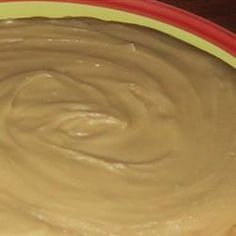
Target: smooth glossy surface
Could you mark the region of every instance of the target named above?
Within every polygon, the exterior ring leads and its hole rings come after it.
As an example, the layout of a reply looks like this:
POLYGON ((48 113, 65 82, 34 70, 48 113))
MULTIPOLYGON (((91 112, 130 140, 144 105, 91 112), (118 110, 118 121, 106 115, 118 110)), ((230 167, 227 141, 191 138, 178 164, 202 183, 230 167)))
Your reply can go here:
POLYGON ((229 234, 233 235, 233 227, 236 223, 236 122, 236 81, 235 70, 215 58, 163 34, 141 27, 88 19, 71 19, 57 20, 35 19, 22 21, 9 20, 0 22, 0 100, 1 104, 0 109, 0 166, 1 170, 0 195, 0 233, 4 235, 51 235, 132 236, 176 236, 180 235, 219 236, 229 234))

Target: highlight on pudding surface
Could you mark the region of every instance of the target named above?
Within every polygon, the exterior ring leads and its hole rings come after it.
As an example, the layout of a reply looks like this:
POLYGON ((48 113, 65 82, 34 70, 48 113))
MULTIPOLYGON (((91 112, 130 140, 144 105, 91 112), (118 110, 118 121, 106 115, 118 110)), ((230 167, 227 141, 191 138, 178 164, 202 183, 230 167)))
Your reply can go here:
POLYGON ((144 27, 121 23, 103 21, 90 18, 66 18, 60 19, 33 18, 20 20, 0 20, 0 208, 0 235, 9 236, 180 236, 235 236, 236 220, 236 75, 235 70, 221 61, 202 51, 164 34, 144 27))

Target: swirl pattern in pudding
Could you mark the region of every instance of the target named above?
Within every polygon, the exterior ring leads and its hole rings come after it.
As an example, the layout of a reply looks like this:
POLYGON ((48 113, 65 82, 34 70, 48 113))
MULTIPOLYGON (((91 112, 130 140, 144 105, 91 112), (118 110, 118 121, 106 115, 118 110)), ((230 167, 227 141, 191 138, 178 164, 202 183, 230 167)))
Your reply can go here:
POLYGON ((221 61, 199 50, 166 35, 144 27, 85 18, 46 19, 37 18, 21 20, 5 20, 0 22, 0 174, 0 234, 7 236, 88 236, 222 236, 234 231, 236 223, 236 77, 235 70, 221 61))

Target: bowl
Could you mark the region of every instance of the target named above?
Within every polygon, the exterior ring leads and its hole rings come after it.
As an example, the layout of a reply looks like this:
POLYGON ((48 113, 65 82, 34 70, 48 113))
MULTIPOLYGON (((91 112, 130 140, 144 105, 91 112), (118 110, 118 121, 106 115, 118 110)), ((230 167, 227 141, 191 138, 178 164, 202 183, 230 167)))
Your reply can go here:
POLYGON ((149 27, 179 39, 200 49, 209 53, 222 60, 236 69, 236 59, 235 61, 236 51, 235 34, 234 34, 219 26, 198 16, 172 6, 153 0, 134 0, 130 1, 124 0, 64 0, 38 1, 33 1, 27 0, 23 1, 15 0, 4 0, 0 2, 0 19, 14 18, 43 17, 59 18, 69 16, 76 17, 80 16, 87 17, 92 17, 100 19, 135 24, 149 27))
MULTIPOLYGON (((12 145, 8 145, 8 138, 7 136, 6 147, 12 148, 9 155, 7 148, 2 159, 2 146, 5 147, 5 141, 0 147, 1 154, 0 165, 8 170, 8 163, 13 166, 13 171, 16 171, 16 175, 10 175, 3 173, 3 182, 0 186, 3 190, 9 186, 9 198, 16 199, 19 203, 19 215, 14 211, 18 212, 18 205, 12 205, 9 209, 13 210, 13 222, 6 217, 6 221, 0 214, 0 225, 7 221, 11 222, 5 227, 8 229, 12 222, 18 224, 13 230, 18 230, 18 225, 21 229, 28 228, 24 226, 25 218, 28 223, 28 217, 33 216, 33 222, 42 222, 45 228, 38 227, 33 225, 29 230, 35 230, 32 235, 43 235, 45 231, 47 233, 51 228, 54 233, 53 214, 49 211, 54 209, 59 218, 55 217, 55 222, 58 222, 59 231, 63 230, 60 226, 67 222, 66 217, 63 216, 64 203, 71 202, 68 209, 78 207, 78 212, 83 211, 79 215, 78 220, 72 221, 71 225, 76 225, 75 228, 89 229, 85 235, 95 235, 93 233, 93 222, 86 218, 86 210, 90 214, 95 214, 94 223, 100 217, 103 219, 110 218, 121 225, 121 227, 113 230, 114 226, 105 224, 98 222, 98 227, 95 232, 103 232, 102 227, 106 235, 106 230, 110 229, 115 233, 111 235, 135 235, 133 233, 117 234, 114 232, 122 232, 123 228, 122 224, 130 219, 135 231, 141 229, 145 229, 136 235, 156 235, 155 228, 161 232, 159 235, 176 235, 176 231, 180 235, 187 235, 191 234, 200 235, 223 235, 220 233, 231 230, 233 236, 235 231, 235 208, 234 189, 235 183, 233 183, 236 178, 233 172, 235 168, 234 164, 235 146, 233 133, 235 117, 234 108, 234 94, 229 93, 226 97, 226 102, 221 98, 226 95, 226 91, 231 91, 231 84, 220 83, 226 76, 216 69, 218 60, 212 60, 214 63, 211 71, 211 64, 203 57, 199 57, 205 53, 200 53, 198 57, 181 54, 171 58, 165 57, 171 61, 167 65, 158 67, 160 71, 164 71, 164 75, 159 76, 160 83, 151 83, 147 83, 147 91, 144 86, 136 86, 136 83, 128 83, 135 81, 136 77, 146 84, 146 78, 150 78, 151 82, 154 80, 151 71, 155 65, 151 63, 142 78, 142 65, 138 64, 131 71, 137 72, 129 77, 125 78, 123 83, 116 82, 109 92, 109 96, 106 94, 106 89, 104 96, 100 96, 99 90, 87 84, 76 73, 77 82, 84 85, 75 93, 72 87, 73 74, 63 73, 66 71, 65 67, 60 68, 61 62, 57 66, 59 73, 55 70, 50 70, 50 64, 47 68, 47 60, 42 60, 37 68, 35 67, 37 60, 33 61, 33 70, 28 70, 27 63, 24 64, 24 57, 21 55, 32 55, 36 58, 41 49, 39 44, 38 52, 22 54, 20 50, 13 54, 14 64, 19 72, 16 77, 12 69, 11 65, 7 64, 7 73, 11 74, 9 78, 15 78, 19 83, 14 84, 11 79, 7 80, 2 90, 4 95, 11 91, 9 96, 16 96, 8 102, 8 96, 6 101, 0 92, 0 94, 3 99, 1 111, 8 111, 4 106, 7 100, 7 108, 12 104, 11 108, 6 117, 9 125, 6 128, 10 135, 12 140, 17 144, 21 145, 19 149, 12 145), (77 150, 77 142, 73 141, 78 139, 75 134, 79 136, 78 140, 85 138, 88 145, 85 149, 81 151, 83 160, 83 155, 88 156, 88 163, 96 163, 112 171, 116 171, 114 176, 103 172, 99 175, 100 171, 94 168, 89 168, 88 172, 78 168, 71 159, 80 160, 80 157, 75 156, 61 150, 68 145, 68 150, 77 150), (193 162, 185 162, 192 153, 187 150, 187 158, 172 158, 171 152, 178 152, 178 143, 182 149, 182 140, 184 145, 186 140, 190 138, 190 142, 186 142, 186 145, 190 145, 190 151, 193 150, 193 155, 195 151, 191 144, 203 140, 203 146, 197 144, 196 148, 205 150, 209 144, 209 150, 213 150, 210 154, 202 155, 203 151, 197 151, 193 162), (157 208, 159 213, 166 206, 173 208, 173 212, 167 213, 166 221, 160 222, 152 221, 154 215, 150 214, 147 218, 143 220, 142 211, 148 204, 147 211, 152 213, 157 208), (187 76, 182 76, 181 70, 176 67, 169 81, 165 80, 168 74, 168 70, 172 65, 171 63, 177 61, 181 56, 187 64, 187 76), (153 146, 156 148, 156 140, 164 140, 157 147, 161 151, 155 152, 150 151, 150 159, 126 160, 131 152, 131 156, 137 153, 142 157, 146 150, 153 146), (224 147, 219 149, 215 148, 223 141, 227 147, 231 145, 230 139, 232 139, 233 150, 226 160, 220 161, 215 154, 219 152, 219 156, 226 150, 224 147), (119 210, 116 203, 121 195, 121 200, 118 204, 122 204, 121 213, 125 212, 129 213, 125 206, 135 209, 129 216, 123 217, 118 214, 113 216, 102 212, 119 210), (147 190, 152 189, 154 185, 158 185, 163 180, 163 187, 161 184, 156 193, 162 197, 142 194, 146 189, 142 185, 138 187, 136 192, 136 185, 138 182, 142 184, 147 184, 147 190), (93 146, 90 147, 90 141, 89 137, 99 137, 100 134, 106 134, 106 128, 110 129, 109 125, 111 125, 111 132, 112 136, 105 136, 105 139, 98 140, 95 144, 95 149, 89 154, 93 146), (125 185, 119 184, 123 182, 115 175, 124 168, 124 172, 126 166, 133 168, 135 175, 122 175, 125 185), (109 147, 109 145, 99 145, 105 140, 111 140, 117 135, 118 139, 115 138, 109 150, 100 158, 100 153, 96 153, 97 150, 109 147), (148 173, 149 169, 152 173, 161 173, 157 182, 151 181, 150 185, 145 181, 150 179, 148 173), (200 78, 199 85, 203 81, 208 82, 199 88, 195 83, 188 82, 188 78, 200 78), (119 142, 124 137, 128 137, 128 145, 131 146, 127 153, 123 152, 119 152, 119 148, 126 150, 126 143, 119 142), (191 58, 196 65, 202 65, 194 69, 199 71, 200 76, 194 77, 194 72, 192 72, 191 58), (175 160, 170 165, 171 168, 176 165, 176 174, 171 175, 171 171, 167 172, 169 166, 168 162, 170 159, 175 160), (100 97, 108 103, 110 109, 103 111, 103 104, 100 106, 100 97), (66 105, 62 101, 64 90, 66 95, 72 93, 71 98, 69 95, 66 105), (111 159, 106 157, 114 146, 115 154, 111 159), (80 187, 80 185, 89 174, 91 174, 91 179, 80 187), (132 201, 124 201, 126 194, 129 197, 125 190, 129 192, 132 201), (58 131, 60 128, 63 133, 62 139, 58 141, 58 131), (85 190, 85 194, 77 193, 72 192, 74 189, 85 190), (143 171, 142 166, 144 169, 143 181, 136 177, 143 171), (26 151, 21 154, 27 156, 21 160, 21 155, 17 156, 25 147, 26 151), (139 221, 143 223, 139 229, 133 223, 139 221), (121 93, 120 91, 126 91, 122 99, 117 99, 121 93), (120 102, 125 104, 124 109, 119 109, 118 105, 120 102), (66 80, 69 81, 69 87, 66 86, 60 87, 66 80), (209 125, 205 125, 200 117, 206 118, 209 125), (135 128, 130 130, 128 126, 131 119, 135 120, 130 127, 135 128), (66 155, 65 161, 58 161, 58 157, 64 156, 66 155), (167 81, 170 89, 166 88, 165 83, 162 87, 162 81, 167 81), (223 196, 222 200, 214 200, 214 196, 223 196), (62 180, 63 185, 57 185, 57 178, 62 180), (207 214, 201 214, 201 200, 203 203, 203 213, 207 212, 207 214), (48 87, 44 81, 49 78, 51 79, 48 87), (95 203, 104 198, 105 200, 101 205, 95 203), (212 82, 208 78, 215 82, 218 81, 219 89, 212 82), (156 207, 151 206, 157 201, 161 203, 156 207), (101 188, 101 197, 95 195, 101 188), (199 130, 192 139, 190 134, 199 130), (219 174, 219 178, 214 179, 214 173, 219 174), (175 98, 180 104, 171 103, 175 98), (83 94, 91 96, 87 101, 83 94), (213 124, 221 124, 218 130, 213 124), (14 180, 13 176, 19 177, 19 182, 14 180), (77 185, 73 183, 73 180, 80 180, 77 185), (73 142, 67 144, 67 140, 71 140, 72 136, 73 142), (138 196, 137 201, 133 197, 135 193, 138 196), (221 169, 230 174, 220 173, 221 169), (99 96, 95 96, 91 95, 95 91, 99 96), (142 109, 137 109, 141 101, 142 109), (219 119, 213 115, 220 113, 219 119), (134 179, 134 189, 130 184, 134 179), (182 203, 185 206, 178 212, 182 203), (151 104, 153 99, 158 103, 153 103, 155 107, 151 104), (147 110, 147 115, 151 114, 150 119, 149 116, 143 115, 147 110), (71 176, 66 177, 66 174, 72 172, 71 176), (181 127, 183 123, 187 123, 186 127, 181 127), (26 210, 20 209, 24 207, 30 206, 26 210), (32 202, 27 203, 27 200, 32 198, 32 202), (178 120, 183 117, 184 118, 182 123, 178 120), (149 101, 149 88, 151 88, 150 92, 150 104, 149 101), (179 96, 170 93, 178 92, 179 96), (141 198, 147 201, 142 204, 141 198), (57 144, 61 151, 57 152, 57 144), (46 150, 38 150, 44 146, 46 150), (108 189, 107 186, 114 187, 114 189, 108 189), (81 200, 76 198, 82 194, 81 200), (91 186, 96 188, 89 189, 91 180, 91 186), (145 96, 140 100, 140 94, 145 96), (51 107, 51 102, 57 105, 51 107), (65 141, 65 146, 59 147, 65 141), (157 96, 152 99, 154 92, 157 96), (127 109, 134 107, 131 112, 127 109), (205 135, 209 130, 210 136, 205 135), (43 156, 49 149, 48 155, 43 156), (171 202, 172 196, 176 201, 171 202), (121 130, 121 137, 117 131, 121 130), (52 169, 46 165, 53 165, 52 169), (19 160, 20 164, 13 162, 19 160), (45 205, 40 206, 45 200, 45 205), (82 124, 81 129, 77 125, 82 124), (94 123, 98 128, 94 129, 94 123), (122 158, 116 158, 119 154, 122 158), (199 162, 200 166, 194 166, 199 162), (20 194, 19 199, 17 197, 18 192, 20 194), (95 211, 89 211, 95 207, 95 211), (140 202, 141 208, 137 207, 140 202), (119 145, 115 147, 118 140, 119 145), (28 168, 25 172, 24 166, 28 168), (127 93, 133 96, 126 96, 127 93), (87 116, 89 119, 82 119, 87 116), (13 190, 11 195, 10 187, 13 190), (220 191, 213 191, 214 188, 220 191), (136 220, 136 213, 139 215, 136 220), (162 93, 161 88, 165 88, 162 93), (46 93, 45 101, 43 97, 46 93), (229 123, 229 127, 224 125, 229 123), (173 129, 173 134, 169 135, 173 129), (208 180, 210 184, 208 190, 208 180), (188 207, 192 205, 194 209, 188 207), (150 230, 146 233, 150 225, 150 230), (3 161, 4 157, 7 164, 3 161), (206 187, 201 188, 202 184, 206 187), (211 143, 207 140, 213 140, 211 143), (208 165, 210 171, 208 174, 208 165), (170 178, 170 184, 167 183, 170 178), (54 200, 50 202, 49 198, 54 200), (96 149, 97 143, 99 148, 96 149), (144 198, 147 196, 148 201, 144 198), (25 198, 26 204, 23 203, 25 198), (109 101, 109 97, 113 97, 109 101), (213 99, 217 96, 217 100, 213 99), (28 142, 32 139, 32 143, 28 142), (219 188, 215 185, 219 184, 219 188), (162 149, 161 145, 165 146, 162 149), (118 149, 118 154, 115 153, 118 149), (155 159, 152 158, 155 154, 155 159), (223 163, 221 168, 220 163, 223 163), (226 185, 223 184, 226 180, 226 185), (208 156, 212 153, 211 157, 208 156), (207 160, 206 162, 201 160, 207 160), (14 195, 16 190, 16 196, 14 195), (151 203, 149 204, 149 198, 151 203), (152 229, 153 225, 154 231, 152 229)), ((183 41, 220 59, 225 62, 222 66, 226 68, 230 71, 229 80, 234 72, 232 67, 236 68, 236 59, 235 61, 236 50, 235 35, 223 28, 192 14, 177 8, 152 0, 84 0, 26 1, 11 1, 0 0, 0 19, 40 17, 60 18, 68 16, 73 17, 91 17, 103 20, 135 24, 151 28, 183 41)), ((118 73, 115 77, 120 78, 127 71, 123 68, 132 65, 122 61, 122 64, 117 63, 116 67, 121 66, 123 70, 121 74, 118 73)), ((95 72, 102 73, 99 66, 94 59, 94 73, 90 73, 89 76, 96 80, 95 72)), ((53 54, 53 63, 57 60, 64 62, 62 57, 58 58, 57 54, 53 54)), ((37 35, 44 36, 45 28, 40 26, 40 30, 37 35)), ((3 197, 0 190, 0 200, 4 199, 3 203, 5 203, 5 196, 3 191, 3 197)), ((149 64, 151 57, 141 57, 148 60, 143 65, 149 64)), ((137 51, 131 42, 129 50, 137 51)), ((12 56, 10 56, 5 59, 11 63, 12 56)), ((15 46, 7 45, 12 52, 15 46)), ((4 72, 5 61, 0 65, 4 72)), ((6 204, 11 203, 6 194, 6 204)), ((83 65, 74 64, 75 67, 82 68, 83 65)), ((50 45, 51 39, 47 38, 47 45, 50 45)), ((70 47, 70 51, 75 49, 74 44, 70 47)), ((85 70, 89 70, 92 68, 85 65, 85 70)), ((83 63, 83 60, 76 60, 76 63, 83 63)), ((26 62, 31 61, 31 57, 27 57, 26 62)), ((49 54, 45 54, 45 58, 52 53, 49 49, 49 54)), ((106 76, 102 85, 108 81, 106 76)), ((133 54, 132 59, 136 59, 135 55, 141 54, 133 54)), ((2 27, 1 34, 6 33, 2 27)), ((113 64, 111 63, 107 68, 112 68, 113 64)), ((3 118, 1 121, 5 122, 5 112, 3 118)), ((99 55, 103 55, 103 47, 99 55)), ((72 232, 68 227, 68 235, 72 232)), ((58 49, 62 44, 56 44, 58 49)), ((71 66, 69 60, 66 66, 71 66)), ((0 203, 0 208, 6 207, 0 203)), ((74 214, 73 211, 70 216, 73 218, 74 214)), ((158 46, 161 50, 163 44, 158 46)), ((122 48, 127 51, 127 46, 122 48)), ((16 33, 21 32, 16 29, 16 33)), ((180 51, 182 47, 176 49, 180 51)), ((4 139, 4 132, 3 136, 0 140, 4 139)), ((6 21, 7 24, 12 21, 6 21)), ((164 52, 162 55, 167 56, 164 52)), ((5 43, 2 39, 1 43, 5 43)), ((75 51, 78 55, 78 59, 80 55, 75 51)), ((76 35, 73 36, 75 40, 76 35)), ((5 46, 0 49, 3 50, 5 46)), ((16 38, 17 40, 22 38, 16 38)), ((232 83, 232 86, 236 85, 232 83)))

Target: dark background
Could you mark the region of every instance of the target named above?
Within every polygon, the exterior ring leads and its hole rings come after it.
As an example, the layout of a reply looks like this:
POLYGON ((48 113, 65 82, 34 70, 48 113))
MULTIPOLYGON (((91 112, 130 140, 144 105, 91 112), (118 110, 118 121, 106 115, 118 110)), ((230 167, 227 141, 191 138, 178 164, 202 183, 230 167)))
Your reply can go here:
POLYGON ((159 1, 164 2, 184 9, 194 13, 210 20, 230 30, 235 33, 236 33, 236 0, 161 0, 159 1))

